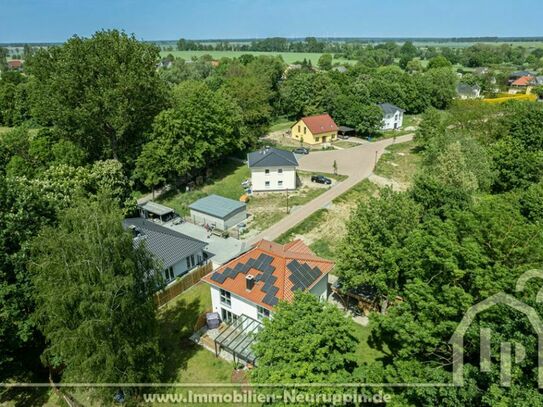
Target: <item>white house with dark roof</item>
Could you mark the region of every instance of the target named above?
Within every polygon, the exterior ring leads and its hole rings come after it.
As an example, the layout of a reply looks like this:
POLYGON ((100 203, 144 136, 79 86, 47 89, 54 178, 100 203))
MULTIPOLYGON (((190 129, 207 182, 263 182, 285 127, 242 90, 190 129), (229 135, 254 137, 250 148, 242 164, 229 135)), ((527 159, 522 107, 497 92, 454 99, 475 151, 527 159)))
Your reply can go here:
POLYGON ((388 103, 383 103, 378 105, 381 109, 383 113, 383 118, 381 130, 387 130, 398 129, 402 127, 403 123, 404 110, 392 104, 388 103))
POLYGON ((459 98, 462 99, 475 99, 480 97, 481 95, 481 87, 478 85, 471 85, 464 83, 458 83, 456 87, 456 91, 459 98))
POLYGON ((132 231, 134 238, 134 244, 143 244, 150 253, 160 262, 163 269, 163 276, 167 284, 168 283, 207 262, 208 255, 204 250, 206 243, 188 236, 166 227, 142 218, 128 218, 123 221, 124 228, 132 231))
POLYGON ((248 154, 248 165, 251 171, 252 190, 255 192, 270 191, 279 191, 292 190, 296 189, 297 181, 296 170, 299 164, 293 152, 271 148, 266 148, 248 154))
POLYGON ((191 219, 195 223, 201 225, 207 225, 211 227, 215 227, 222 230, 227 230, 246 220, 247 216, 246 207, 246 203, 213 194, 200 199, 189 205, 191 219))

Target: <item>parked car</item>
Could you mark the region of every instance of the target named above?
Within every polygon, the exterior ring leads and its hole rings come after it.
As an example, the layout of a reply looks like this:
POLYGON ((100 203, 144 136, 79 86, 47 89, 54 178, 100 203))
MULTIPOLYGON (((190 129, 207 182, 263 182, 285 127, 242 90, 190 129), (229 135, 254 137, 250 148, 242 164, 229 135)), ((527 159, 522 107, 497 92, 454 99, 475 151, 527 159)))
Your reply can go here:
POLYGON ((241 186, 244 188, 249 188, 251 185, 251 180, 249 179, 247 179, 245 180, 241 183, 241 186))
POLYGON ((322 175, 314 175, 311 177, 311 181, 314 182, 323 184, 330 185, 332 184, 332 180, 322 175))
POLYGON ((302 154, 306 155, 309 154, 309 149, 308 149, 304 147, 300 147, 296 148, 292 151, 296 154, 302 154))
POLYGON ((349 135, 343 134, 340 135, 339 133, 337 136, 340 139, 347 140, 351 137, 349 135))

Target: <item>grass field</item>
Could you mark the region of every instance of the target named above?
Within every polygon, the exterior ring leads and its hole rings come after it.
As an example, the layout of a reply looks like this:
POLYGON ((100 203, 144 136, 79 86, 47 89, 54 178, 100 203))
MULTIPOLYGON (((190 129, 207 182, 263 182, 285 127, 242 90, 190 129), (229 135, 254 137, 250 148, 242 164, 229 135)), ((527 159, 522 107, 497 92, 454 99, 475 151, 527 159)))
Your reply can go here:
MULTIPOLYGON (((200 57, 204 55, 210 55, 215 59, 220 59, 225 57, 230 58, 235 58, 245 54, 251 54, 256 56, 265 55, 279 55, 283 58, 284 62, 290 64, 303 61, 303 59, 310 60, 315 67, 318 63, 318 60, 322 54, 320 53, 307 53, 285 52, 267 52, 245 51, 161 51, 161 56, 165 57, 169 54, 188 60, 194 57, 200 57)), ((352 60, 342 59, 334 59, 333 63, 347 64, 351 63, 355 63, 358 61, 352 60)))
POLYGON ((415 142, 411 141, 412 142, 401 143, 392 145, 387 148, 388 153, 384 154, 383 155, 378 162, 374 173, 397 182, 403 185, 409 185, 412 181, 419 164, 422 158, 420 154, 416 150, 415 142))

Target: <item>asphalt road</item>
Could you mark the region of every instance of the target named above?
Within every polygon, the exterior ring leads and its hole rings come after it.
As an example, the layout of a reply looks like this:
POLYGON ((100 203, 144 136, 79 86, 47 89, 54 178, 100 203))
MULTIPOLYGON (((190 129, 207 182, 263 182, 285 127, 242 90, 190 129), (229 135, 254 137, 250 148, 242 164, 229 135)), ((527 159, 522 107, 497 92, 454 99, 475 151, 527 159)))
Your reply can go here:
POLYGON ((372 174, 378 160, 388 145, 395 143, 407 142, 413 139, 413 133, 397 137, 395 141, 391 138, 369 143, 365 143, 358 146, 341 150, 334 150, 315 152, 298 157, 300 165, 299 169, 304 171, 328 173, 333 173, 333 164, 336 160, 338 174, 349 176, 346 180, 336 184, 325 192, 288 215, 272 226, 247 240, 251 244, 258 242, 262 239, 273 240, 280 236, 321 208, 325 207, 336 198, 372 174))

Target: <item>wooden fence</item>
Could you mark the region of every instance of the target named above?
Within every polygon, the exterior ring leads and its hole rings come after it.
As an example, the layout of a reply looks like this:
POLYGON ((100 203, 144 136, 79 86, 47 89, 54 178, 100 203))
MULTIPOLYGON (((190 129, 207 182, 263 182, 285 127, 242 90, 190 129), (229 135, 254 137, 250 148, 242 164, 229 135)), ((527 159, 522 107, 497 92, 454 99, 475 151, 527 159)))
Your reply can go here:
POLYGON ((199 282, 201 278, 212 271, 213 267, 212 262, 208 261, 207 263, 190 272, 186 275, 178 279, 163 290, 155 294, 155 300, 158 306, 161 307, 173 299, 192 286, 199 282))

